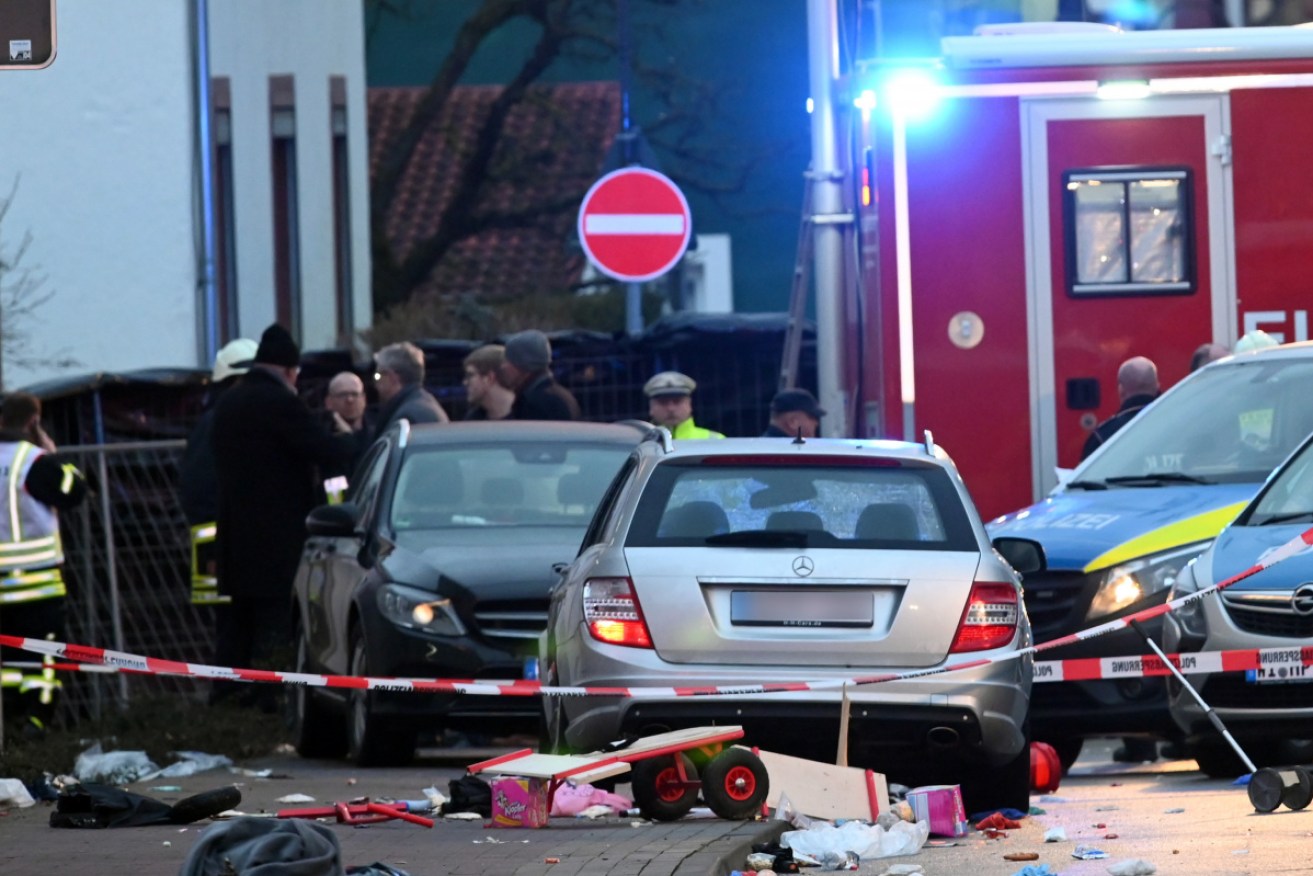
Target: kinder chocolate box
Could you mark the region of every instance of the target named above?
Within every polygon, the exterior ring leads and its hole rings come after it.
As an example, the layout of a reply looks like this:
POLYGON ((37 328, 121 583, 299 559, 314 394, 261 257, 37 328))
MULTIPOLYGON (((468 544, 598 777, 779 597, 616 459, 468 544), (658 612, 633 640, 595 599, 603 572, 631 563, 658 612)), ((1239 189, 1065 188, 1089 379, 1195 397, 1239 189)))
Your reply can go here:
POLYGON ((522 827, 537 828, 545 826, 548 822, 547 783, 538 778, 500 777, 491 781, 492 809, 492 827, 522 827))
POLYGON ((959 785, 920 786, 907 792, 906 799, 913 811, 917 821, 928 821, 930 834, 958 837, 966 835, 968 826, 959 785))

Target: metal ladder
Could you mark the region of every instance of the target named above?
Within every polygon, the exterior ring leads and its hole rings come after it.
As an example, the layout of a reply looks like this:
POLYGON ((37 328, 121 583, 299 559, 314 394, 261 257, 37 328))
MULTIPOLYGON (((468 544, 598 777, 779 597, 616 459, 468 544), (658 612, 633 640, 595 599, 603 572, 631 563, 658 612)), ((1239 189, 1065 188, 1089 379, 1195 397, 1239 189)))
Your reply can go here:
POLYGON ((812 228, 813 174, 810 167, 804 174, 804 190, 795 263, 792 279, 778 390, 794 389, 797 384, 800 354, 803 335, 807 298, 807 288, 810 278, 809 268, 812 258, 814 237, 812 228))

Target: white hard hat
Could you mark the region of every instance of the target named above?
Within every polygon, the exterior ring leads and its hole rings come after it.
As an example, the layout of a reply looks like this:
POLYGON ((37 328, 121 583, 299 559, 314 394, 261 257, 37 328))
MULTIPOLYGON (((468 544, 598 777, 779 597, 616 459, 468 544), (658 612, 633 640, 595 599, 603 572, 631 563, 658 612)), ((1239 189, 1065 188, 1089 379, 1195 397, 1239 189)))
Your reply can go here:
POLYGON ((1277 341, 1265 331, 1258 329, 1249 332, 1242 336, 1235 344, 1234 352, 1238 354, 1266 348, 1279 345, 1277 341))
POLYGON ((216 355, 215 361, 212 373, 212 380, 217 383, 229 377, 246 373, 258 350, 258 346, 255 341, 244 338, 238 338, 230 342, 220 349, 216 355))

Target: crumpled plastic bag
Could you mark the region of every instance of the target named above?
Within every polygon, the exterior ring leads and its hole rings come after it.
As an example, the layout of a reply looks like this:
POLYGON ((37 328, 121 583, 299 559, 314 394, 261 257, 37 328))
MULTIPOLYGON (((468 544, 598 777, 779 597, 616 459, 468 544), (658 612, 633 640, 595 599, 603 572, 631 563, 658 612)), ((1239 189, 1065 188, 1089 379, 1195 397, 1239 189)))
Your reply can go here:
POLYGON ((0 779, 0 808, 7 808, 13 806, 24 808, 32 806, 36 802, 22 781, 15 778, 0 779))
POLYGON ((594 806, 604 806, 617 813, 625 812, 634 807, 633 803, 629 798, 597 788, 590 784, 581 784, 577 785, 566 782, 558 788, 553 798, 550 817, 572 817, 580 815, 585 810, 594 806))
POLYGON ((1127 859, 1108 866, 1107 871, 1114 876, 1150 876, 1156 872, 1156 866, 1143 859, 1127 859))
POLYGON ((121 751, 103 752, 100 743, 96 742, 76 758, 73 775, 82 782, 92 782, 110 785, 124 785, 152 777, 161 770, 144 751, 121 751))
POLYGON ((815 823, 806 831, 786 831, 779 842, 794 851, 795 855, 805 855, 819 862, 827 852, 842 854, 848 851, 855 852, 861 860, 919 853, 929 836, 929 822, 900 822, 887 830, 877 825, 871 825, 858 821, 849 821, 838 827, 827 823, 815 823))
POLYGON ((192 751, 179 751, 170 753, 179 760, 159 771, 156 777, 182 777, 222 767, 229 767, 233 765, 232 759, 224 755, 217 755, 192 751))

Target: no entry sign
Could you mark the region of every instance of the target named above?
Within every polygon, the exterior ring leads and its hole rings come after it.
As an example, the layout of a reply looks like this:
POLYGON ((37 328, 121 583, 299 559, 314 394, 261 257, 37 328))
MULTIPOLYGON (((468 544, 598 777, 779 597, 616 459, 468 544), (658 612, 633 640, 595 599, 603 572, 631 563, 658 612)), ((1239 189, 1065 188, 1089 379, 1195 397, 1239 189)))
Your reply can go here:
POLYGON ((602 272, 618 280, 629 282, 642 282, 662 276, 684 255, 691 233, 691 213, 684 195, 668 177, 646 168, 630 167, 609 173, 594 183, 583 199, 578 218, 578 234, 583 247, 591 262, 602 272))

